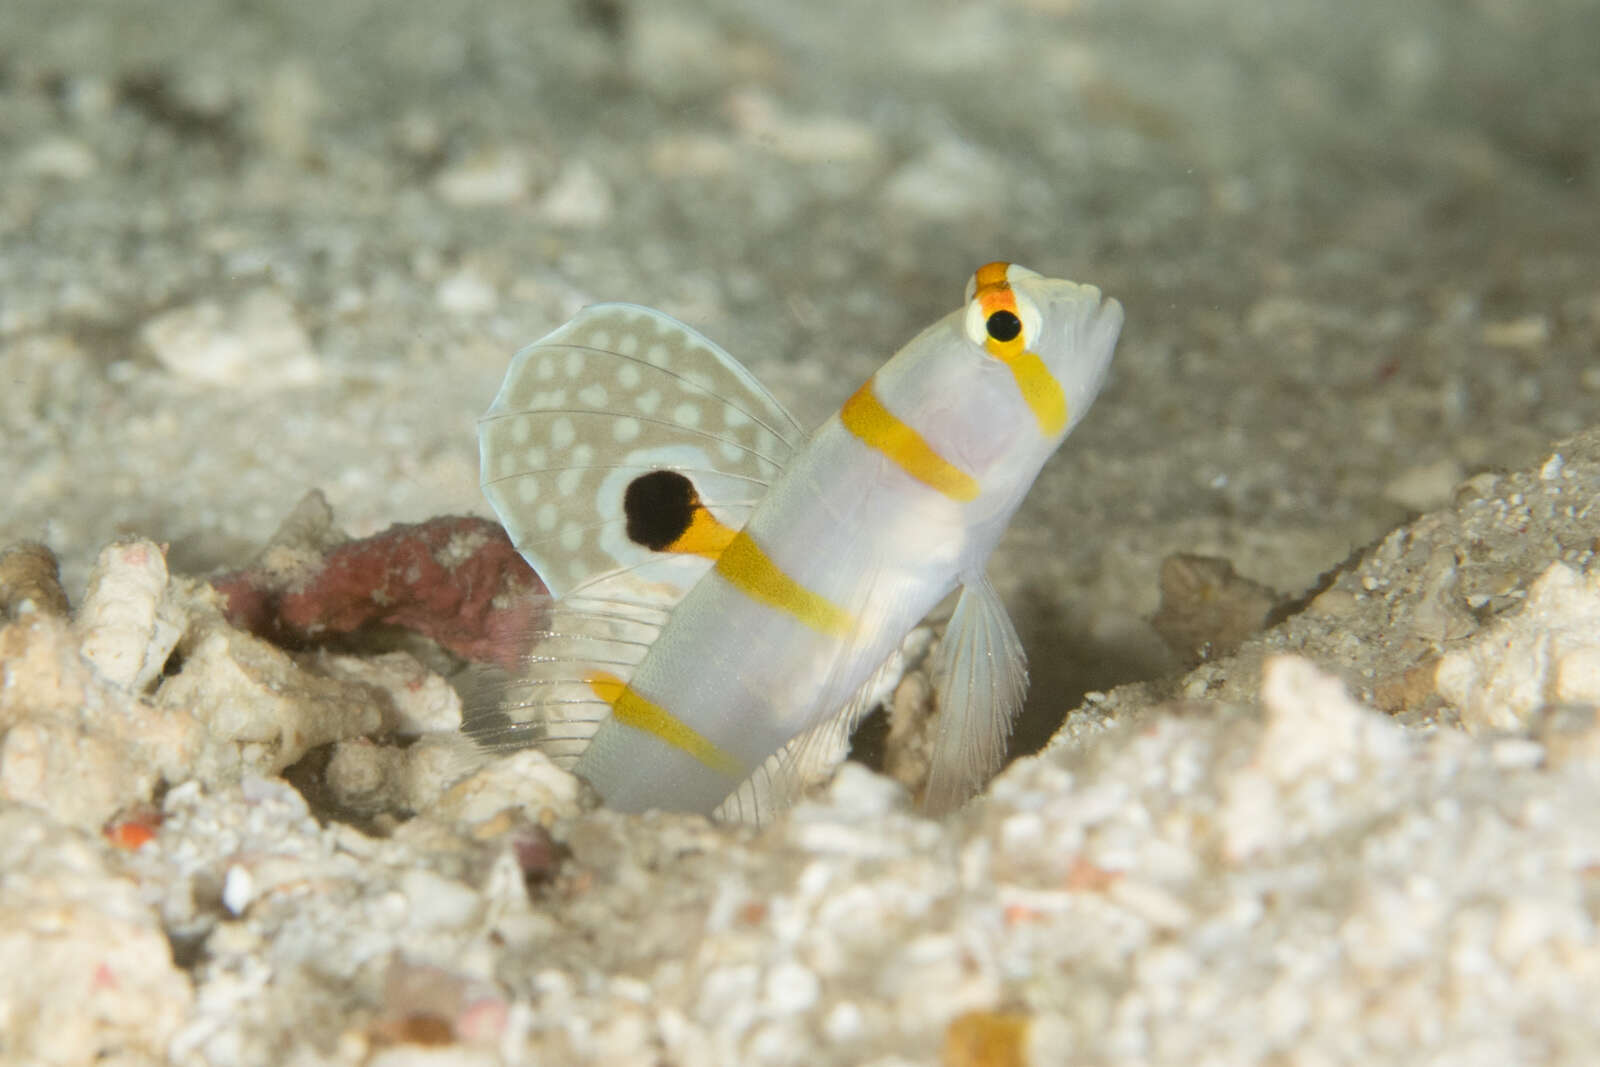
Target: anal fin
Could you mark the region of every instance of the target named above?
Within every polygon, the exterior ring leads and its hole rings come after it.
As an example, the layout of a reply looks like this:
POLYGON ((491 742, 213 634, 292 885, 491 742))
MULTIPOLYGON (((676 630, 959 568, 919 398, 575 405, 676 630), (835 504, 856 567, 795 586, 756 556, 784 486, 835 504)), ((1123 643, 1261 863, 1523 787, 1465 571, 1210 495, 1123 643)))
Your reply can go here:
POLYGON ((825 779, 848 755, 851 736, 861 721, 874 707, 888 699, 891 685, 898 680, 905 667, 905 652, 897 648, 869 677, 844 706, 796 736, 771 756, 715 810, 718 820, 762 825, 777 813, 793 804, 807 789, 825 779))

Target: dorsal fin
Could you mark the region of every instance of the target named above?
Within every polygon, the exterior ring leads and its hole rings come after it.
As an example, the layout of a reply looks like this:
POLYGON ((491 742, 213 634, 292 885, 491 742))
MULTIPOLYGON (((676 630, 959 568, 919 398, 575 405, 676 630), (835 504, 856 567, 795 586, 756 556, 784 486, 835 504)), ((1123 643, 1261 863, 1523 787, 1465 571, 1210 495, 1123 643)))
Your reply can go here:
POLYGON ((516 354, 496 399, 479 424, 482 487, 513 542, 557 598, 578 590, 633 597, 648 603, 675 603, 716 558, 702 540, 699 549, 660 549, 662 529, 691 515, 656 511, 661 501, 698 509, 725 529, 739 530, 804 436, 792 418, 746 369, 720 347, 670 316, 634 304, 591 305, 562 327, 516 354), (657 472, 670 472, 630 495, 629 488, 657 472), (682 493, 644 491, 688 487, 693 506, 681 503, 682 493))

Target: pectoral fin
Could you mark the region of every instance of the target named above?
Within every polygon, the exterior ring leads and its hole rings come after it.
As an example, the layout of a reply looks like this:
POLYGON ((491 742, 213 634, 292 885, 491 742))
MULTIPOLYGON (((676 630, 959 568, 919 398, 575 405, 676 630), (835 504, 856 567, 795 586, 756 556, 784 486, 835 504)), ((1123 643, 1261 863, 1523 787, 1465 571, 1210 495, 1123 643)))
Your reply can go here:
POLYGON ((965 583, 935 662, 934 678, 940 711, 929 778, 924 797, 924 808, 933 815, 953 810, 972 796, 1001 766, 1014 719, 1021 708, 1027 689, 1026 656, 1001 600, 985 576, 979 574, 965 583))

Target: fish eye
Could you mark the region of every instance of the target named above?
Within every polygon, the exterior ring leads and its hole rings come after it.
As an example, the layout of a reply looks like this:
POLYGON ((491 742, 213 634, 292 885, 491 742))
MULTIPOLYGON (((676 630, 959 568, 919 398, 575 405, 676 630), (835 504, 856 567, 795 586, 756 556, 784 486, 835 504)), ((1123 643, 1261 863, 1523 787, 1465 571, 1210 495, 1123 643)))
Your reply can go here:
POLYGON ((1040 276, 1024 268, 997 262, 982 267, 967 284, 968 303, 964 319, 964 332, 972 343, 986 349, 996 358, 1011 358, 1038 342, 1043 321, 1039 308, 1032 297, 1030 281, 1040 276))
POLYGON ((1002 343, 1012 341, 1022 332, 1022 323, 1018 316, 1010 310, 1000 309, 989 315, 986 321, 986 331, 989 338, 1002 343))

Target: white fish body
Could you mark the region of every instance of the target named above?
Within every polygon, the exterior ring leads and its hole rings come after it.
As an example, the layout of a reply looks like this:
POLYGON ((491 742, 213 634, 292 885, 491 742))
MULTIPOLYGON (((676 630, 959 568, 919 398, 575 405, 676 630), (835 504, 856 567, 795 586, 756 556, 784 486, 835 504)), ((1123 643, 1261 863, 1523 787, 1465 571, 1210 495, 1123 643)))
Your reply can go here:
POLYGON ((957 585, 964 587, 936 665, 942 719, 925 804, 936 811, 958 805, 997 768, 1026 687, 1025 659, 1005 611, 984 575, 985 562, 1042 465, 1087 410, 1101 386, 1122 321, 1121 307, 1094 289, 997 262, 975 273, 964 305, 911 340, 804 443, 783 409, 727 353, 662 314, 627 305, 597 305, 518 355, 480 430, 485 491, 515 543, 558 599, 545 646, 535 650, 519 711, 532 710, 543 728, 482 731, 513 742, 591 737, 574 767, 615 808, 746 812, 785 799, 784 770, 815 737, 842 738, 862 711, 876 673, 915 625, 957 585))

